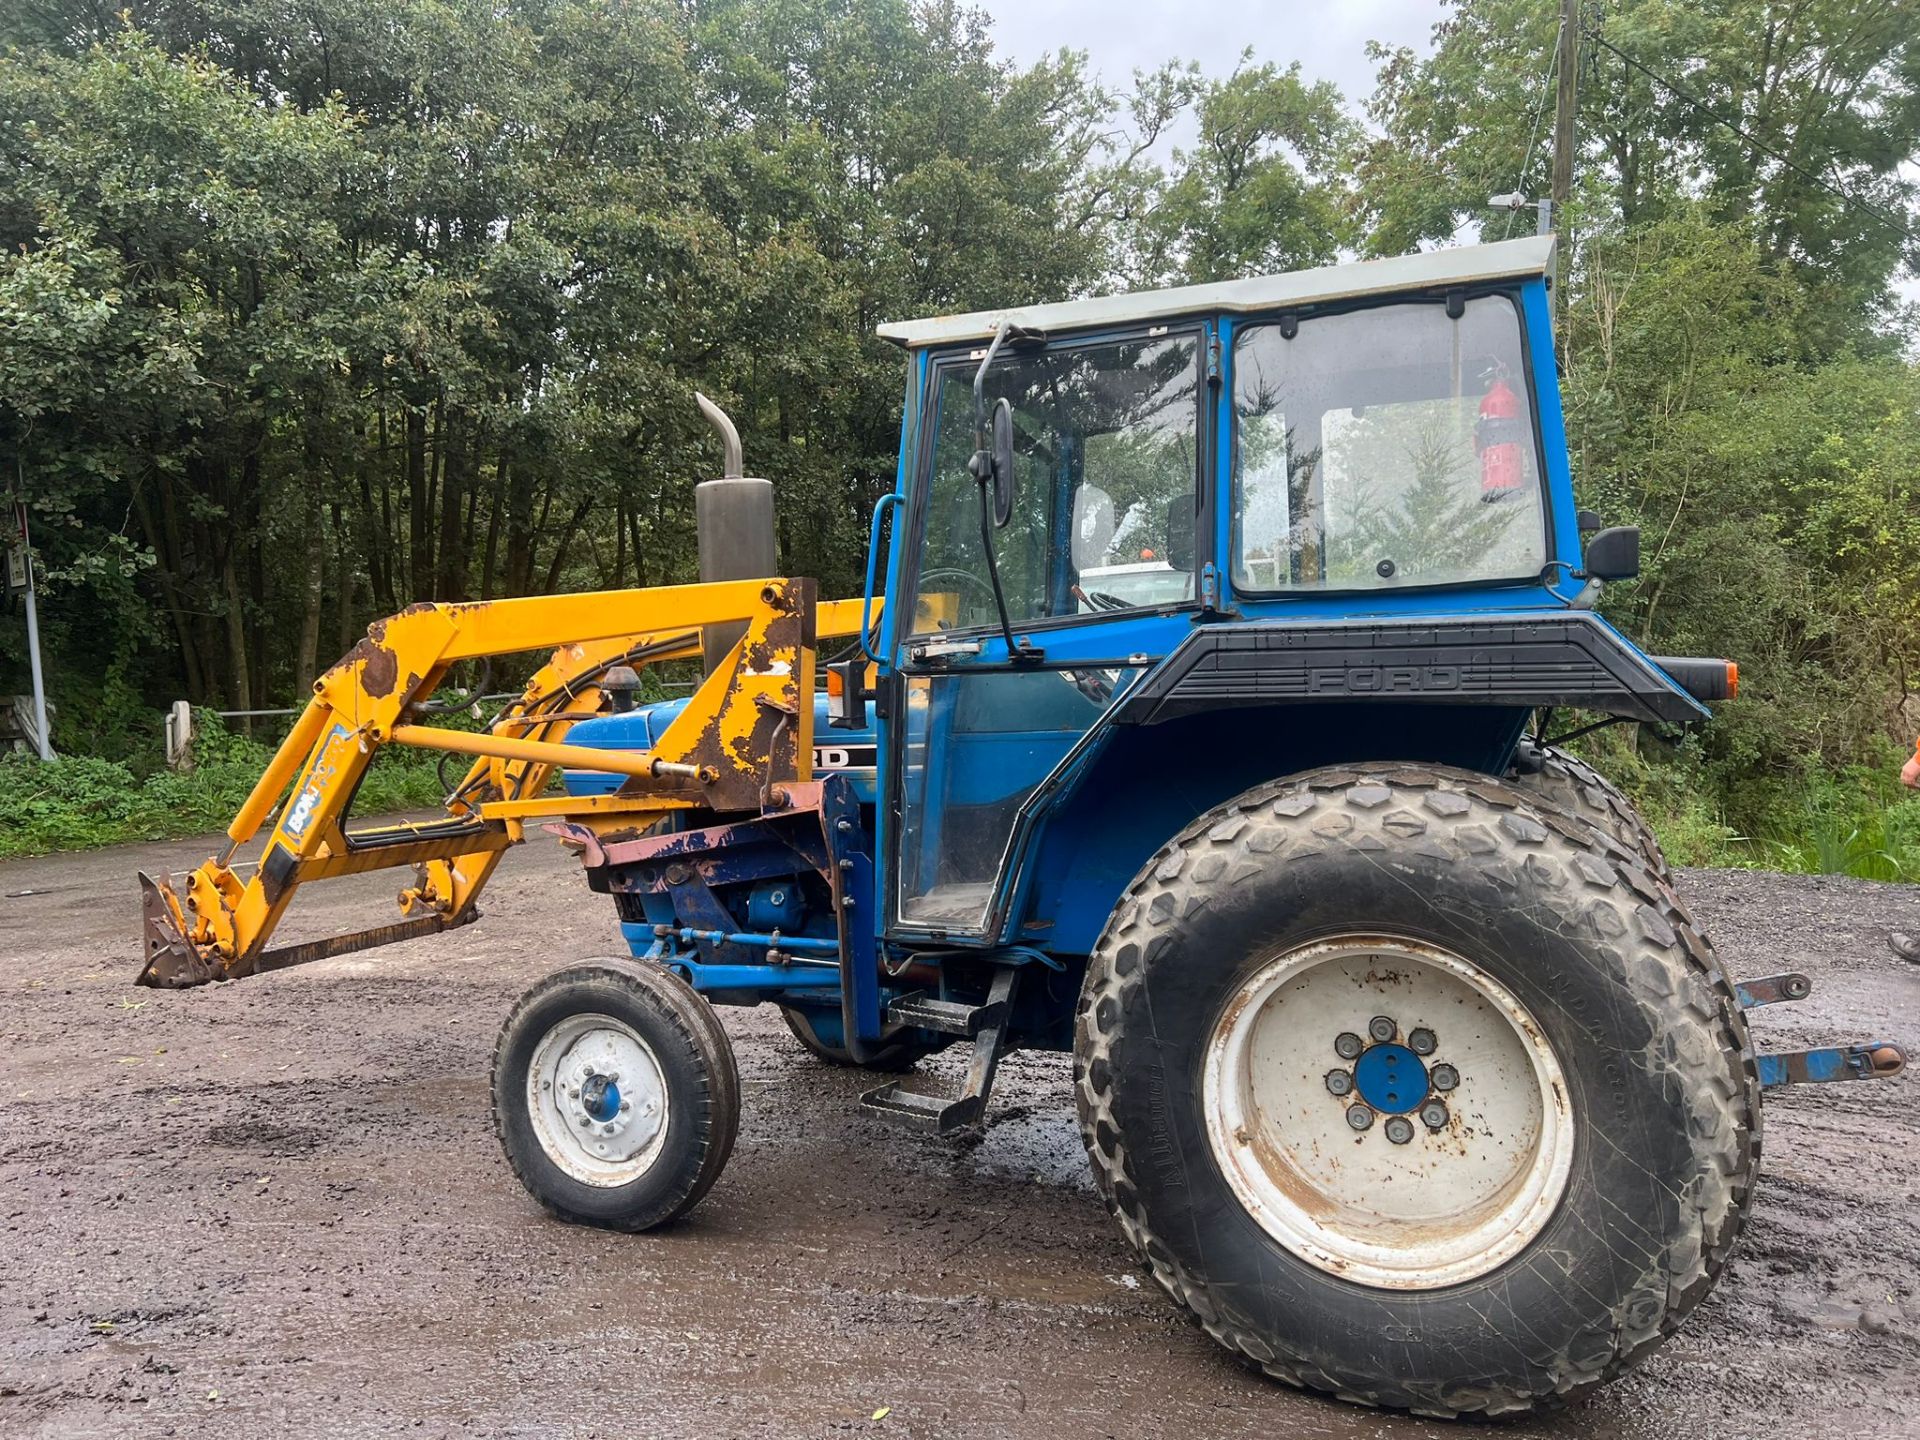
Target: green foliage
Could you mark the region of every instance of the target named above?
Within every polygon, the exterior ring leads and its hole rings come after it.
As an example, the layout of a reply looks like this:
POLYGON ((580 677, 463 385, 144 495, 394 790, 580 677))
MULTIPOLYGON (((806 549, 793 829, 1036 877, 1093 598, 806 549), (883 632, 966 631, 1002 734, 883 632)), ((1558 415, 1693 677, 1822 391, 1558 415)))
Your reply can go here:
POLYGON ((1690 739, 1675 754, 1651 755, 1616 732, 1606 732, 1579 746, 1591 762, 1627 790, 1655 830, 1670 860, 1679 865, 1757 868, 1888 881, 1920 881, 1920 794, 1905 789, 1896 780, 1903 752, 1881 743, 1864 760, 1833 771, 1805 771, 1782 785, 1771 806, 1749 828, 1730 824, 1726 808, 1715 800, 1711 762, 1699 741, 1690 739))
POLYGON ((1194 147, 1176 152, 1174 171, 1141 218, 1134 280, 1163 283, 1219 280, 1333 263, 1349 231, 1343 167, 1360 133, 1335 86, 1303 80, 1298 62, 1284 70, 1269 64, 1249 68, 1250 51, 1234 74, 1220 82, 1197 82, 1192 86, 1199 134, 1194 147))
MULTIPOLYGON (((0 13, 0 487, 28 498, 40 561, 58 746, 84 758, 54 773, 9 760, 0 784, 0 849, 178 832, 223 822, 263 756, 243 744, 185 779, 155 774, 159 710, 177 698, 234 710, 284 704, 374 618, 410 602, 677 582, 693 576, 692 482, 717 468, 690 393, 715 395, 740 423, 750 468, 777 483, 782 567, 848 594, 861 577, 867 514, 896 467, 901 357, 872 337, 875 322, 1141 284, 1228 277, 1531 227, 1484 208, 1491 193, 1547 191, 1554 9, 1528 0, 1451 0, 1428 55, 1379 50, 1376 86, 1355 108, 1328 84, 1248 55, 1224 78, 1174 60, 1111 90, 1071 51, 1023 67, 997 57, 985 18, 953 0, 137 0, 127 9, 20 0, 0 13)), ((1575 195, 1562 216, 1560 365, 1580 501, 1645 534, 1644 578, 1608 592, 1608 613, 1655 651, 1736 656, 1744 691, 1677 757, 1609 747, 1677 855, 1917 876, 1915 803, 1881 793, 1886 748, 1920 724, 1920 392, 1915 315, 1892 302, 1920 199, 1920 34, 1908 7, 1846 0, 1600 0, 1582 9, 1615 51, 1583 39, 1575 195)), ((1491 520, 1448 512, 1431 480, 1396 522, 1424 544, 1491 520)), ((366 798, 433 799, 407 762, 381 762, 366 798)), ((25 689, 21 627, 0 622, 0 691, 25 689)))
MULTIPOLYGON (((190 837, 224 829, 247 796, 273 753, 269 744, 224 730, 210 711, 197 716, 194 769, 182 774, 160 769, 141 775, 129 764, 86 756, 65 756, 51 765, 24 754, 0 754, 0 858, 137 841, 190 837)), ((355 796, 355 814, 370 815, 437 806, 445 792, 430 756, 382 754, 355 796)))

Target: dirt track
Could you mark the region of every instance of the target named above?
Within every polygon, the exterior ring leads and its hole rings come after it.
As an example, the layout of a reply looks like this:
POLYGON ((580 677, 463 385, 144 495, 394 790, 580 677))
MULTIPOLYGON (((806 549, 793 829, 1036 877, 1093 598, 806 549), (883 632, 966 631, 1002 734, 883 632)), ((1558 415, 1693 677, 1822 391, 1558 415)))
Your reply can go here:
MULTIPOLYGON (((741 1137, 726 1175, 688 1222, 655 1237, 620 1237, 548 1222, 508 1175, 488 1124, 485 1071, 497 1023, 517 991, 549 966, 614 948, 610 905, 588 894, 557 846, 537 842, 510 856, 472 930, 213 989, 167 994, 134 989, 134 868, 182 868, 210 852, 203 841, 0 864, 0 988, 0 1436, 584 1435, 1243 1436, 1920 1436, 1920 1092, 1913 1080, 1788 1092, 1769 1101, 1763 1180, 1742 1248, 1720 1287, 1672 1344, 1633 1375, 1574 1412, 1491 1430, 1371 1414, 1281 1389, 1240 1369, 1142 1279, 1096 1201, 1073 1124, 1065 1057, 1017 1056, 1006 1066, 987 1133, 955 1144, 908 1135, 854 1110, 864 1077, 812 1062, 769 1013, 726 1011, 747 1094, 741 1137)), ((1920 971, 1884 951, 1888 925, 1920 928, 1920 892, 1839 880, 1696 871, 1683 887, 1738 977, 1795 967, 1815 977, 1814 997, 1755 1017, 1763 1047, 1872 1035, 1920 1043, 1920 971)), ((319 888, 285 933, 294 938, 390 917, 391 879, 319 888)))

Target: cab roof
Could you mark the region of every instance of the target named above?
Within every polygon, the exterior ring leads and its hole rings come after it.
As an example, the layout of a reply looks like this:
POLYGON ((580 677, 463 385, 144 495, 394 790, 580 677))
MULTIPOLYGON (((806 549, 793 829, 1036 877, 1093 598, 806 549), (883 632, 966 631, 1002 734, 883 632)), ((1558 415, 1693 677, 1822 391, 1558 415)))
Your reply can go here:
POLYGON ((1197 314, 1262 312, 1396 292, 1428 291, 1510 279, 1536 278, 1551 271, 1555 237, 1537 236, 1237 280, 882 324, 876 334, 909 349, 991 339, 1003 318, 1021 327, 1050 333, 1122 326, 1197 314))

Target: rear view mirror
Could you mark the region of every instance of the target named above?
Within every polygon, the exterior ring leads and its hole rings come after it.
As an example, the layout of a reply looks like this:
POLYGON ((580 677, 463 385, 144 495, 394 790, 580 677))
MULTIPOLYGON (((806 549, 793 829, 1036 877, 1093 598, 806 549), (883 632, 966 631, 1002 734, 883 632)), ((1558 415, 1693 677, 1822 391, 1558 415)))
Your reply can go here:
POLYGON ((1585 549, 1585 577, 1605 581, 1630 580, 1640 573, 1640 532, 1637 526, 1620 526, 1599 530, 1587 543, 1585 549))
POLYGON ((1011 520, 1014 496, 1014 439, 1012 410, 1009 400, 1003 397, 997 401, 993 411, 991 425, 992 475, 992 514, 995 528, 1005 528, 1011 520))
POLYGON ((1178 495, 1168 502, 1165 523, 1165 552, 1168 563, 1176 571, 1191 571, 1194 563, 1195 515, 1195 501, 1192 495, 1178 495))

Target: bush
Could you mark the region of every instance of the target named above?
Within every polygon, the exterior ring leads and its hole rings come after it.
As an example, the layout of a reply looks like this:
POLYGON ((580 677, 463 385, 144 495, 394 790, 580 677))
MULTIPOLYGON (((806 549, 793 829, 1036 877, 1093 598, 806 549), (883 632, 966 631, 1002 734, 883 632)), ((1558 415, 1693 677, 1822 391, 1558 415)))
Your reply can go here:
MULTIPOLYGON (((125 764, 81 756, 64 757, 51 765, 24 754, 0 755, 0 858, 81 849, 130 841, 181 838, 219 830, 229 823, 272 758, 273 750, 262 741, 228 732, 210 711, 197 716, 196 768, 183 774, 159 769, 143 779, 125 764)), ((444 793, 432 754, 384 752, 370 769, 356 797, 353 811, 360 816, 438 806, 444 793)))
POLYGON ((1631 735, 1611 731, 1582 746, 1589 760, 1629 793, 1653 827, 1670 859, 1679 865, 1774 869, 1792 873, 1837 874, 1882 881, 1920 881, 1920 795, 1901 787, 1896 776, 1905 753, 1889 746, 1866 763, 1848 766, 1836 773, 1813 768, 1752 779, 1742 790, 1747 796, 1764 795, 1767 802, 1740 824, 1709 797, 1722 793, 1696 741, 1688 739, 1670 756, 1651 755, 1636 746, 1631 735))

